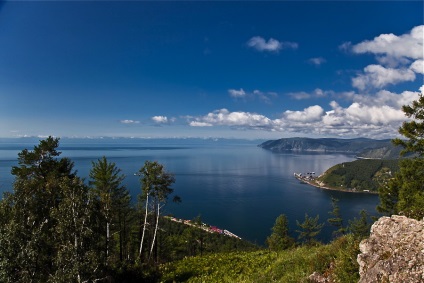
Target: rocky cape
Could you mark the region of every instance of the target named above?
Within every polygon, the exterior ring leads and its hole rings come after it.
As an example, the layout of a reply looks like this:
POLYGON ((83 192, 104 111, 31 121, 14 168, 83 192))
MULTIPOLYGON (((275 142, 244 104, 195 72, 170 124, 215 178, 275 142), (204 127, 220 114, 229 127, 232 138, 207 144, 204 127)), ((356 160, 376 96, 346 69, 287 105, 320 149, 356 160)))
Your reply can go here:
POLYGON ((394 159, 399 158, 401 148, 393 145, 390 140, 377 140, 364 138, 350 139, 323 138, 317 139, 295 137, 297 138, 286 138, 275 140, 270 140, 263 143, 258 146, 264 149, 269 150, 275 153, 300 152, 331 153, 338 153, 355 155, 359 158, 380 159, 394 159))

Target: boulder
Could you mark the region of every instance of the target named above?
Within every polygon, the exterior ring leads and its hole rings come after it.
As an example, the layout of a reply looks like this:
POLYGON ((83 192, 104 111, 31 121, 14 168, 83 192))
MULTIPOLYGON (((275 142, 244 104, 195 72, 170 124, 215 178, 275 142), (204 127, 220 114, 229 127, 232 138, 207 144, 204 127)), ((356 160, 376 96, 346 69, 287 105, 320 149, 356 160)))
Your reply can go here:
POLYGON ((382 217, 372 225, 371 229, 370 238, 363 240, 360 244, 360 253, 357 258, 360 268, 360 283, 383 282, 400 282, 404 283, 409 282, 424 282, 424 220, 420 221, 402 216, 394 215, 390 217, 382 217))

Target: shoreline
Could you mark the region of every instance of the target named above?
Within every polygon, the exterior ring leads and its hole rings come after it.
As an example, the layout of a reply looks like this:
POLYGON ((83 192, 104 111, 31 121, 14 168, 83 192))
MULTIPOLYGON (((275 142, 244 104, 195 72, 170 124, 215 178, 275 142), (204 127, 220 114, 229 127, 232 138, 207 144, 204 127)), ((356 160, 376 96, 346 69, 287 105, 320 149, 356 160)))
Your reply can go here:
POLYGON ((171 216, 163 216, 166 218, 174 222, 180 223, 183 224, 196 228, 203 230, 209 233, 212 233, 219 234, 242 240, 242 238, 229 231, 225 229, 221 229, 215 226, 212 226, 202 222, 200 225, 196 224, 194 224, 192 220, 189 220, 181 219, 171 216))
POLYGON ((295 178, 304 184, 315 187, 321 189, 326 190, 343 192, 350 193, 358 193, 369 194, 378 195, 378 192, 366 191, 355 191, 343 189, 339 189, 325 186, 317 184, 315 181, 316 180, 308 180, 305 178, 303 178, 296 173, 294 173, 295 178))

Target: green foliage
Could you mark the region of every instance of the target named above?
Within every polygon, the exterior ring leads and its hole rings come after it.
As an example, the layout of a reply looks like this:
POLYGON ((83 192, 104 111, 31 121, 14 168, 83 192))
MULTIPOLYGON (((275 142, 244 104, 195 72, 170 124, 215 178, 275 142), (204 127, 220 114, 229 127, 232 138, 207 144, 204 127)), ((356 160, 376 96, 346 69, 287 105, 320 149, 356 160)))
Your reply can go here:
POLYGON ((300 223, 299 221, 296 221, 297 225, 302 230, 297 230, 295 231, 299 233, 298 239, 302 241, 307 244, 311 244, 316 243, 315 237, 320 233, 322 228, 324 225, 324 223, 318 223, 319 219, 319 215, 318 214, 315 218, 309 217, 307 213, 305 213, 305 218, 304 222, 300 223))
MULTIPOLYGON (((138 261, 141 236, 142 220, 145 216, 143 208, 131 207, 128 191, 121 185, 124 177, 114 163, 109 163, 105 157, 92 164, 89 187, 73 171, 73 164, 69 159, 59 158, 60 154, 57 150, 59 140, 50 137, 34 147, 34 151, 24 150, 18 155, 18 166, 11 168, 15 178, 13 193, 6 193, 0 203, 0 282, 96 282, 112 278, 119 282, 156 282, 158 277, 157 266, 138 261)), ((165 172, 163 166, 155 162, 147 162, 143 172, 144 198, 146 204, 148 195, 154 205, 149 218, 150 224, 145 239, 146 244, 151 246, 155 243, 155 257, 157 262, 166 262, 184 258, 191 255, 208 254, 223 251, 250 250, 258 249, 254 245, 244 241, 222 235, 208 233, 200 229, 171 221, 159 215, 161 205, 165 203, 169 194, 173 191, 170 186, 175 180, 172 174, 165 172), (159 230, 158 220, 162 223, 159 230)))
MULTIPOLYGON (((146 161, 143 167, 141 167, 139 171, 142 194, 140 200, 144 200, 145 211, 142 235, 140 242, 139 256, 140 260, 143 256, 143 251, 148 251, 145 249, 143 250, 147 226, 155 227, 151 231, 150 235, 151 239, 150 244, 150 250, 148 254, 145 252, 149 262, 152 258, 158 263, 158 256, 157 233, 159 226, 160 209, 166 204, 168 197, 174 191, 171 187, 175 180, 173 174, 166 172, 166 171, 163 165, 156 162, 146 161), (151 214, 150 221, 148 218, 150 213, 151 214)), ((174 197, 175 202, 181 202, 180 197, 174 197)))
POLYGON ((104 262, 107 266, 108 257, 113 254, 114 240, 116 240, 115 246, 119 251, 119 260, 121 261, 129 255, 124 248, 129 240, 128 227, 130 204, 131 199, 128 190, 122 184, 125 177, 114 163, 107 161, 106 156, 96 162, 92 162, 92 168, 89 173, 90 179, 89 183, 92 188, 92 194, 99 203, 101 216, 99 220, 101 229, 103 233, 98 241, 104 244, 105 256, 104 262), (116 235, 116 237, 111 237, 111 235, 116 235))
POLYGON ((407 140, 396 139, 392 140, 395 145, 400 145, 404 147, 402 154, 409 153, 407 152, 418 153, 419 157, 423 157, 424 153, 424 96, 420 95, 419 99, 412 102, 412 105, 405 105, 401 108, 407 117, 411 118, 413 120, 405 121, 399 129, 400 134, 407 138, 407 140))
POLYGON ((208 254, 219 252, 242 251, 249 251, 258 249, 258 247, 246 241, 231 237, 215 233, 210 233, 201 229, 200 226, 191 226, 173 221, 166 217, 161 220, 161 230, 159 230, 159 254, 162 261, 170 261, 182 259, 186 256, 192 256, 208 254))
POLYGON ((334 217, 327 219, 328 223, 336 228, 336 229, 333 233, 333 237, 337 237, 345 234, 346 230, 343 226, 343 220, 340 213, 340 209, 338 205, 339 200, 333 197, 331 198, 332 204, 332 208, 334 209, 328 213, 334 217))
POLYGON ((69 282, 91 280, 101 276, 98 255, 100 254, 94 241, 97 237, 96 230, 91 224, 95 219, 95 211, 89 208, 93 202, 88 195, 88 190, 83 183, 72 170, 73 166, 72 162, 65 158, 59 159, 60 152, 56 150, 59 140, 50 137, 34 147, 33 151, 23 150, 18 156, 18 166, 12 167, 12 172, 15 176, 14 192, 7 195, 1 203, 1 215, 7 217, 2 220, 2 229, 0 229, 0 282, 69 282))
POLYGON ((400 172, 386 184, 379 189, 380 203, 377 208, 380 212, 388 214, 402 214, 415 219, 422 219, 424 216, 424 158, 414 158, 412 159, 408 159, 402 160, 400 172))
POLYGON ((407 117, 412 119, 403 123, 398 132, 408 139, 406 140, 396 139, 392 140, 395 145, 400 145, 404 147, 402 154, 409 153, 414 153, 418 155, 413 158, 403 160, 400 164, 400 171, 387 183, 382 185, 379 190, 380 203, 377 208, 380 212, 388 214, 402 214, 415 219, 422 219, 424 215, 424 126, 424 97, 421 95, 418 100, 413 101, 412 105, 406 105, 401 108, 407 117))
POLYGON ((399 160, 381 160, 361 159, 350 162, 347 162, 333 166, 324 175, 319 178, 320 181, 324 182, 326 186, 339 189, 348 190, 362 191, 366 190, 371 191, 377 191, 380 185, 383 184, 392 177, 395 172, 399 171, 399 160))
POLYGON ((330 244, 334 252, 334 256, 333 267, 326 272, 333 277, 335 282, 345 283, 358 282, 359 280, 359 266, 357 262, 357 256, 360 252, 359 247, 360 240, 350 234, 339 238, 330 244))
POLYGON ((155 161, 146 161, 143 167, 138 171, 141 177, 140 181, 142 186, 142 194, 144 199, 148 195, 155 200, 159 202, 163 202, 167 199, 169 195, 173 193, 172 185, 175 181, 173 174, 166 172, 166 171, 163 165, 155 161))
POLYGON ((308 276, 316 271, 332 277, 335 281, 344 283, 357 282, 359 278, 356 257, 359 251, 359 242, 351 234, 339 238, 335 241, 327 245, 303 246, 278 252, 264 250, 251 252, 216 253, 201 257, 184 258, 183 260, 165 264, 160 267, 162 275, 160 282, 252 282, 258 283, 277 282, 287 283, 292 282, 308 282, 308 276))
POLYGON ((283 250, 287 249, 293 246, 295 242, 293 238, 289 236, 288 220, 286 216, 282 213, 281 215, 277 217, 274 225, 271 230, 272 230, 272 234, 266 239, 266 242, 270 250, 276 251, 283 250))
POLYGON ((97 219, 96 212, 93 207, 94 200, 88 192, 88 188, 77 178, 65 181, 61 188, 66 196, 60 203, 57 208, 53 208, 52 215, 57 221, 55 228, 55 239, 54 246, 57 247, 57 255, 53 258, 54 268, 54 274, 50 275, 49 282, 73 282, 79 280, 93 280, 99 278, 104 267, 100 257, 102 253, 98 241, 99 234, 97 233, 98 229, 94 229, 97 225, 97 219))
POLYGON ((360 213, 360 217, 359 219, 355 218, 353 220, 349 220, 349 225, 348 229, 353 236, 358 239, 363 239, 369 236, 370 232, 370 228, 372 223, 369 222, 368 219, 369 218, 367 213, 365 210, 361 210, 360 213))

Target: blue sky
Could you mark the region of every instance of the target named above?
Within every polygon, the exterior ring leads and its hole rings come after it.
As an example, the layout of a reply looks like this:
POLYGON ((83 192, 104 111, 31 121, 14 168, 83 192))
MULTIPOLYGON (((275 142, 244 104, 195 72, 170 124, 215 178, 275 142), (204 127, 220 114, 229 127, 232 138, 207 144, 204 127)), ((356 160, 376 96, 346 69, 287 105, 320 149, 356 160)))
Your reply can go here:
POLYGON ((127 2, 105 1, 80 1, 0 2, 0 137, 40 136, 83 137, 213 137, 263 139, 296 136, 321 137, 357 137, 390 138, 396 136, 397 129, 405 118, 400 109, 423 93, 423 1, 353 1, 311 1, 230 2, 222 1, 131 1, 127 2))

